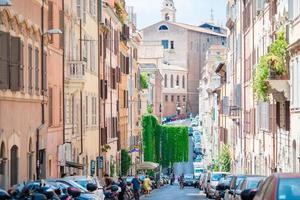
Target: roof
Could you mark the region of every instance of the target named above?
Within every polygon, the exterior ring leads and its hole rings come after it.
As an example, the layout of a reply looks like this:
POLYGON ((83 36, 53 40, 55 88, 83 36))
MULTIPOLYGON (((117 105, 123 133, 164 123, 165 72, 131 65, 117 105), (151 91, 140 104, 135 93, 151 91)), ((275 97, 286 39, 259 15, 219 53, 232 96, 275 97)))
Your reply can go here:
POLYGON ((161 21, 159 22, 144 28, 143 30, 144 30, 152 26, 164 23, 165 24, 169 24, 186 29, 192 31, 203 33, 204 33, 217 36, 226 37, 226 34, 218 33, 206 28, 198 27, 200 26, 191 25, 183 23, 177 22, 165 21, 161 21))
POLYGON ((187 73, 187 69, 180 67, 176 65, 174 65, 164 64, 160 66, 163 66, 159 68, 162 70, 166 70, 181 71, 186 71, 187 73))

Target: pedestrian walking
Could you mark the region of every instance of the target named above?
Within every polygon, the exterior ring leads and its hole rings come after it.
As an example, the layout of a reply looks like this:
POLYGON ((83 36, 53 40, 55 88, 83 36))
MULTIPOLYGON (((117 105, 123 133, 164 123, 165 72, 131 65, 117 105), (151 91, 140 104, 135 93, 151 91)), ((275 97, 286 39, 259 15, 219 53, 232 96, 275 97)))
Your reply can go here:
POLYGON ((140 195, 141 183, 139 179, 138 175, 134 175, 136 176, 133 178, 131 183, 133 188, 134 194, 134 196, 135 200, 139 200, 140 199, 140 195))
POLYGON ((121 189, 121 191, 118 196, 118 200, 124 200, 124 194, 125 196, 127 186, 123 179, 120 177, 118 179, 119 184, 118 185, 121 189))
POLYGON ((144 180, 143 186, 146 193, 145 197, 146 195, 146 197, 150 195, 150 191, 152 190, 151 185, 151 181, 148 175, 147 175, 145 179, 144 180))
POLYGON ((182 174, 179 178, 180 189, 183 189, 184 187, 184 174, 182 174))

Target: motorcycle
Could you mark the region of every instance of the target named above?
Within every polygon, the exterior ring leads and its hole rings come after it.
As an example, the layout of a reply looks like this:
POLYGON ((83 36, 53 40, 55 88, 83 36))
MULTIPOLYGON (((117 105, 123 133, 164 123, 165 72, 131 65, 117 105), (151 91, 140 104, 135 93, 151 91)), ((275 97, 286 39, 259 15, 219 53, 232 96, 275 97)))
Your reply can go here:
POLYGON ((121 192, 121 188, 120 187, 116 185, 112 185, 110 191, 104 192, 105 197, 104 200, 118 200, 119 193, 121 192))

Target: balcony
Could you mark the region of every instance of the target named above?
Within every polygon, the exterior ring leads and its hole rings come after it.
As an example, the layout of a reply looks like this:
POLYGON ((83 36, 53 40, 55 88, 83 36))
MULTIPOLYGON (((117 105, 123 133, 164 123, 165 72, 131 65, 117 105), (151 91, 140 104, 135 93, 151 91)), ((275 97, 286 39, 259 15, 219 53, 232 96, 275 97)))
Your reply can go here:
POLYGON ((79 87, 83 87, 86 80, 86 67, 87 65, 85 61, 69 61, 67 66, 66 77, 66 83, 70 85, 79 87))

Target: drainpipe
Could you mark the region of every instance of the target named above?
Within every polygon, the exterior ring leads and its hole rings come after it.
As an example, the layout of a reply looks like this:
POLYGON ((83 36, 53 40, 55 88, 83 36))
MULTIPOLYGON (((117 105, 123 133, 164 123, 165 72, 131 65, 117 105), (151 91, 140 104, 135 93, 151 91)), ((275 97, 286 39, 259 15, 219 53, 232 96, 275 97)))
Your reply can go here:
POLYGON ((44 67, 44 34, 43 36, 44 30, 44 10, 45 0, 42 0, 41 15, 41 79, 42 97, 43 99, 41 103, 41 125, 37 128, 36 133, 36 179, 39 180, 40 178, 40 163, 39 156, 40 158, 39 151, 39 146, 40 146, 39 142, 40 136, 40 132, 45 125, 45 110, 44 106, 45 96, 45 90, 46 86, 44 84, 44 70, 46 70, 44 67))
POLYGON ((82 91, 80 91, 80 111, 81 115, 80 120, 80 150, 81 148, 79 155, 82 155, 83 153, 83 116, 82 118, 83 114, 83 104, 82 95, 82 91))
MULTIPOLYGON (((63 34, 63 54, 62 63, 63 67, 62 71, 63 75, 62 80, 62 88, 63 108, 62 107, 63 111, 63 144, 65 144, 65 97, 64 99, 65 95, 64 79, 65 77, 65 33, 64 35, 65 31, 66 30, 62 30, 63 34)), ((65 18, 65 0, 62 0, 62 4, 63 18, 63 28, 65 24, 64 16, 65 18)))

